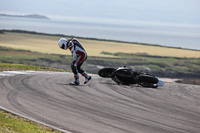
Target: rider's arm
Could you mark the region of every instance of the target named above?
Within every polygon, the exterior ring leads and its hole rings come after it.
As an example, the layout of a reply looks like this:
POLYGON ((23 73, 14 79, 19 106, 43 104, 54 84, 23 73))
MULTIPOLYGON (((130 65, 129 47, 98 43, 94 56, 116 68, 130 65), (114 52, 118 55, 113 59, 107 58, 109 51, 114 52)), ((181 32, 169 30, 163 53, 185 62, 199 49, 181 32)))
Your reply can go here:
POLYGON ((73 61, 76 61, 77 59, 77 55, 75 51, 74 51, 72 55, 73 59, 73 61))
POLYGON ((76 45, 75 46, 71 40, 70 44, 71 42, 73 46, 71 52, 72 50, 72 54, 73 62, 77 60, 76 45))

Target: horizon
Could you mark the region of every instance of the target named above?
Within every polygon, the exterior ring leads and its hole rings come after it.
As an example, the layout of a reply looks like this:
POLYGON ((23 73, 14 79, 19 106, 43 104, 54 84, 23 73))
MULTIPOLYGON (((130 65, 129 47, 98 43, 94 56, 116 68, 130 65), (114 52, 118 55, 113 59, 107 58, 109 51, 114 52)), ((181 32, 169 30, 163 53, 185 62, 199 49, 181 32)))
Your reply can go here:
MULTIPOLYGON (((80 22, 80 21, 84 23, 102 24, 106 24, 123 25, 130 26, 134 25, 143 26, 152 26, 175 27, 193 28, 200 28, 200 24, 192 24, 172 22, 168 22, 144 21, 135 20, 135 21, 126 20, 114 19, 105 19, 107 18, 102 19, 86 17, 82 18, 84 17, 65 16, 65 18, 62 18, 62 16, 46 15, 34 13, 12 13, 0 12, 0 14, 7 15, 19 16, 36 15, 47 17, 51 20, 63 21, 70 22, 80 22)), ((13 17, 11 16, 4 16, 7 17, 13 17)))
POLYGON ((37 2, 33 0, 15 0, 15 3, 11 0, 0 0, 0 12, 3 13, 14 14, 18 15, 19 14, 38 14, 47 16, 53 19, 65 20, 69 18, 74 19, 78 21, 84 21, 84 18, 91 20, 100 20, 98 21, 113 20, 120 21, 137 22, 172 23, 196 25, 199 25, 200 21, 200 16, 199 18, 200 10, 200 0, 170 0, 166 1, 152 0, 122 0, 124 1, 118 0, 104 0, 100 1, 96 0, 78 0, 74 1, 66 0, 52 0, 51 2, 44 0, 37 2), (83 18, 81 19, 76 18, 83 18))
POLYGON ((11 0, 0 0, 0 13, 19 15, 35 14, 47 16, 51 20, 38 24, 42 21, 32 21, 30 18, 30 24, 23 23, 27 19, 17 19, 18 23, 14 23, 9 19, 1 17, 1 28, 27 30, 50 33, 65 33, 69 35, 100 38, 115 40, 123 40, 131 42, 138 42, 168 46, 172 46, 186 48, 191 48, 192 43, 192 49, 199 49, 200 23, 200 0, 170 0, 166 1, 154 0, 104 0, 100 1, 94 0, 78 0, 74 1, 68 0, 51 0, 51 2, 44 0, 35 2, 34 0, 17 0, 14 2, 11 0), (48 24, 50 27, 45 29, 48 24))

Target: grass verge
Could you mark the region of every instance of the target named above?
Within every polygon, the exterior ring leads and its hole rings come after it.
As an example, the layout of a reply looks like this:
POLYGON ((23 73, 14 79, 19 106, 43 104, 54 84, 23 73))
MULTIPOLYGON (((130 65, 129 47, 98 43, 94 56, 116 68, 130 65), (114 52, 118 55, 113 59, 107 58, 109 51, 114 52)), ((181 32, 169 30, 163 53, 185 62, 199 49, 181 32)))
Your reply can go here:
POLYGON ((41 71, 49 71, 64 72, 70 72, 67 70, 63 70, 59 69, 51 68, 40 66, 27 65, 17 64, 2 63, 0 63, 0 71, 19 71, 26 70, 41 71))
POLYGON ((59 131, 57 131, 48 127, 42 125, 37 123, 21 117, 17 116, 6 111, 0 110, 0 132, 3 133, 62 133, 59 131))

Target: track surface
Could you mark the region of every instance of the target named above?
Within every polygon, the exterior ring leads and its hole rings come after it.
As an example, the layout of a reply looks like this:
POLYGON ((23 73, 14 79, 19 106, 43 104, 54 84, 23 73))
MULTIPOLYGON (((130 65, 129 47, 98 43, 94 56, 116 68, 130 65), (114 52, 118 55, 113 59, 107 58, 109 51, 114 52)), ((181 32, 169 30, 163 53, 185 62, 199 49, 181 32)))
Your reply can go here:
MULTIPOLYGON (((12 72, 0 72, 0 106, 16 113, 61 129, 66 132, 81 133, 200 133, 200 86, 188 85, 173 83, 166 83, 165 87, 154 89, 135 86, 129 86, 117 85, 109 79, 104 79, 94 75, 92 80, 87 85, 75 86, 71 86, 67 84, 73 80, 73 75, 69 73, 37 72, 21 72, 12 74, 12 72)), ((84 82, 82 77, 80 82, 84 82)))

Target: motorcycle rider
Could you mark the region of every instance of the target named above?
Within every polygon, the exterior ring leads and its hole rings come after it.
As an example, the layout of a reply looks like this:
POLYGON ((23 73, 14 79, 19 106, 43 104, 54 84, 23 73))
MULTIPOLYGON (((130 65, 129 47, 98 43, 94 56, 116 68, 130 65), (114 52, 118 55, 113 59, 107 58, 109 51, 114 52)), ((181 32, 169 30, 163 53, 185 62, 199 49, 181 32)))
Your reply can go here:
POLYGON ((80 42, 75 38, 70 39, 68 40, 65 38, 61 38, 58 42, 58 44, 60 48, 65 50, 69 49, 71 51, 73 60, 71 64, 71 68, 73 73, 74 73, 74 79, 76 80, 70 83, 72 85, 78 85, 80 84, 79 80, 79 76, 78 72, 79 73, 86 78, 85 79, 84 85, 85 84, 91 79, 91 75, 90 77, 82 68, 81 70, 81 67, 83 63, 87 58, 87 54, 85 50, 82 46, 80 42))

